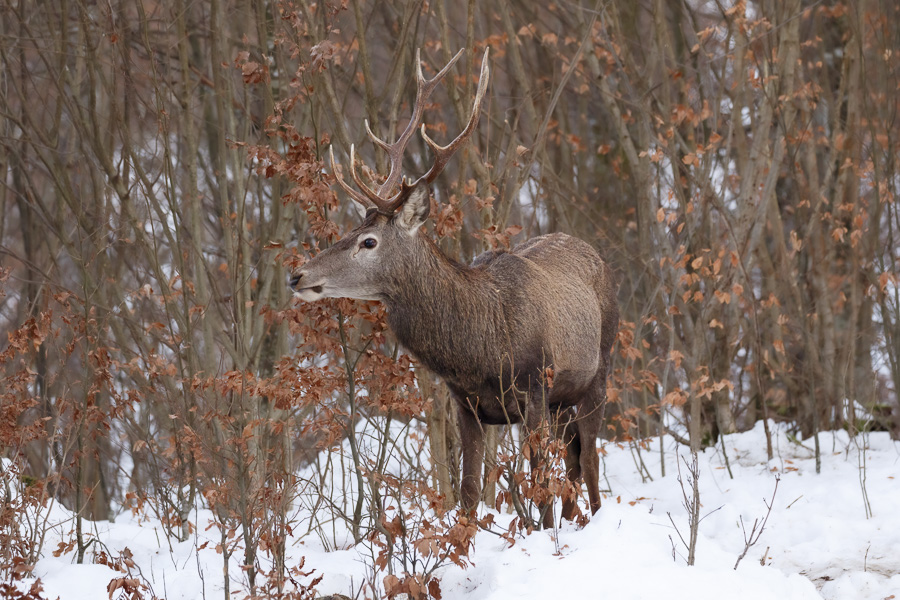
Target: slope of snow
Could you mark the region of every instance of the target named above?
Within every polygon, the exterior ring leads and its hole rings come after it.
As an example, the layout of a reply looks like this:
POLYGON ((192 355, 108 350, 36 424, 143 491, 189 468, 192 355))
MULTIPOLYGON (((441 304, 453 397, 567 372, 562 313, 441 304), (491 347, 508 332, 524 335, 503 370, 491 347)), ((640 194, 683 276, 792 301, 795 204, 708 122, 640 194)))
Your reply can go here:
MULTIPOLYGON (((821 434, 822 474, 816 474, 812 440, 794 441, 782 431, 773 434, 774 460, 767 461, 762 423, 752 431, 727 437, 724 444, 733 477, 729 475, 721 445, 702 454, 699 465, 701 516, 695 566, 686 566, 687 550, 679 537, 688 538, 687 513, 683 505, 689 478, 685 464, 681 463, 681 485, 675 455, 687 450, 664 438, 666 476, 662 477, 658 438, 638 455, 628 446, 605 445, 605 480, 610 490, 599 513, 582 529, 566 522, 556 531, 545 531, 519 537, 513 547, 490 531, 477 533, 468 569, 447 565, 438 572, 444 599, 492 600, 555 597, 564 593, 579 597, 692 599, 777 599, 880 600, 900 596, 900 445, 881 432, 850 440, 845 432, 821 434), (745 545, 741 519, 747 532, 767 515, 767 503, 774 503, 764 533, 735 570, 734 564, 745 545), (636 466, 641 459, 652 479, 643 481, 636 466), (867 519, 862 476, 872 512, 867 519)), ((126 547, 157 596, 173 600, 223 599, 223 562, 216 550, 217 529, 207 529, 211 514, 200 508, 192 515, 197 525, 196 539, 170 545, 157 522, 125 513, 113 523, 91 524, 98 541, 88 553, 102 549, 115 556, 126 547)), ((48 536, 44 555, 32 573, 43 581, 46 598, 66 600, 108 600, 107 583, 122 574, 102 565, 74 565, 74 553, 51 556, 59 541, 70 539, 71 515, 55 507, 50 521, 60 523, 48 536)), ((372 551, 363 545, 330 552, 314 534, 293 541, 290 558, 324 577, 317 589, 319 595, 340 593, 354 598, 367 580, 381 581, 383 573, 372 573, 372 551)), ((238 552, 229 568, 233 598, 244 598, 238 552)), ((495 513, 496 529, 503 530, 512 516, 495 513)))

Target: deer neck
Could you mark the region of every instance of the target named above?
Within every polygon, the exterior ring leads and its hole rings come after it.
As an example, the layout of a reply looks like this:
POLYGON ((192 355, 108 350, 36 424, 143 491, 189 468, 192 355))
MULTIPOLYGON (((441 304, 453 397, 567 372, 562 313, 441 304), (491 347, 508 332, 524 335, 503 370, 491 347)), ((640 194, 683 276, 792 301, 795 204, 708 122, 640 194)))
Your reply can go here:
POLYGON ((490 350, 503 345, 501 340, 506 339, 503 314, 498 292, 489 276, 484 270, 461 265, 446 257, 430 239, 420 234, 419 239, 423 246, 412 261, 398 270, 391 293, 385 299, 388 310, 388 322, 400 342, 419 360, 436 373, 464 387, 467 379, 475 376, 474 371, 486 361, 497 361, 490 350))

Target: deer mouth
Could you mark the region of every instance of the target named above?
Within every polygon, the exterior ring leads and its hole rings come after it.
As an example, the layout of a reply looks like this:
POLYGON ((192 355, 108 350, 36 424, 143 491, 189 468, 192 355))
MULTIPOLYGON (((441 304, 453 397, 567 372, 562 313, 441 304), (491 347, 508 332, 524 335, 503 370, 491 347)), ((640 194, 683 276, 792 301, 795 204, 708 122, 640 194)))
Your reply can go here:
POLYGON ((324 285, 315 285, 313 286, 292 288, 295 296, 306 302, 311 302, 316 301, 324 297, 324 285))
POLYGON ((295 294, 303 299, 308 301, 322 295, 324 290, 323 284, 311 285, 300 287, 301 281, 303 281, 303 273, 299 273, 291 277, 288 284, 290 288, 295 294))
POLYGON ((294 288, 294 292, 299 295, 303 296, 316 295, 321 295, 324 289, 322 285, 316 285, 314 286, 304 287, 300 287, 294 288))

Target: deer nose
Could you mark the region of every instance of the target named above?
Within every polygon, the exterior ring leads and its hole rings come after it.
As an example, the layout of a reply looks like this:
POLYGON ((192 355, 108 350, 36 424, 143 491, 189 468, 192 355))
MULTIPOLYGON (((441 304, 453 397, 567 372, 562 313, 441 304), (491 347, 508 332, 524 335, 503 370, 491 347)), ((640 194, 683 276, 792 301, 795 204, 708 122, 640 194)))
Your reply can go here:
POLYGON ((292 276, 289 282, 289 287, 294 290, 296 290, 299 284, 302 277, 302 273, 299 273, 292 276))

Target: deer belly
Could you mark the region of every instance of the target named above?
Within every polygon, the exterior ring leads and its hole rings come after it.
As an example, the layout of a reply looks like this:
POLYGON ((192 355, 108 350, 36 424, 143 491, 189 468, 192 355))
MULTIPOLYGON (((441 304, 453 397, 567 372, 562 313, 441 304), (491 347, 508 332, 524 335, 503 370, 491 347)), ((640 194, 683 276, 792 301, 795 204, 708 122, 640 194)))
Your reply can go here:
POLYGON ((517 398, 514 392, 507 393, 501 392, 500 386, 495 383, 478 386, 476 390, 464 390, 447 382, 461 408, 470 412, 482 423, 492 425, 513 424, 522 422, 522 415, 524 404, 524 398, 517 398))
POLYGON ((520 413, 520 407, 514 403, 512 406, 505 406, 498 401, 479 404, 475 413, 479 421, 484 424, 491 425, 520 424, 523 420, 520 413))

